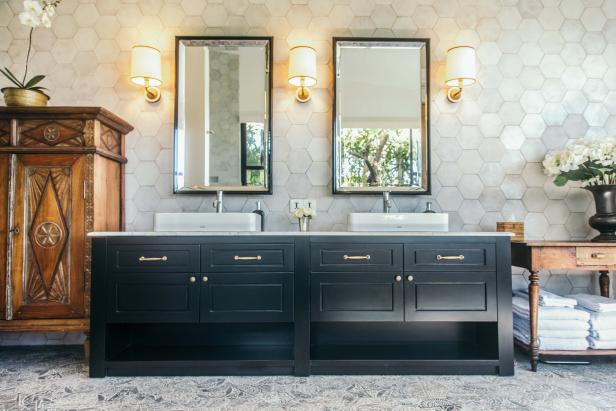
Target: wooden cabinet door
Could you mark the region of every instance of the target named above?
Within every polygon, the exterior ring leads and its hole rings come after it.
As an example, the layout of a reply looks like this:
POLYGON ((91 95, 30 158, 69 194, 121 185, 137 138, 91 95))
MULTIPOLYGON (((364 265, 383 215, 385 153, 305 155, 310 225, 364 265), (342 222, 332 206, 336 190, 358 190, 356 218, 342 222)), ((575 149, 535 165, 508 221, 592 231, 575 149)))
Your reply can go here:
POLYGON ((84 315, 84 259, 86 248, 84 184, 87 156, 74 154, 32 154, 16 156, 14 202, 13 213, 15 230, 12 237, 12 311, 14 319, 80 318, 84 315))

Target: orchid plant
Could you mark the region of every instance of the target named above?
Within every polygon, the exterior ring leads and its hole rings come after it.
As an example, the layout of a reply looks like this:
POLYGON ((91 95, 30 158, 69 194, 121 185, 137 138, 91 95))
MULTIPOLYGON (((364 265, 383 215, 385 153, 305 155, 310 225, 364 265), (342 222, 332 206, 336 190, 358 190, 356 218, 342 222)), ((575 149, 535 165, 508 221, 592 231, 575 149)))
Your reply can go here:
POLYGON ((616 138, 602 138, 600 139, 580 139, 569 145, 565 149, 547 154, 543 162, 546 175, 555 177, 554 184, 558 186, 563 186, 569 181, 581 181, 583 187, 602 185, 616 185, 616 138))
POLYGON ((24 74, 22 80, 19 80, 17 76, 8 68, 0 69, 1 73, 18 88, 23 89, 33 90, 41 92, 47 89, 37 85, 46 77, 43 75, 36 75, 29 79, 27 79, 29 59, 32 47, 32 38, 34 29, 41 25, 47 28, 51 28, 51 19, 55 14, 55 10, 62 0, 25 0, 23 3, 24 7, 24 11, 19 14, 19 19, 22 24, 30 27, 28 47, 24 74))
POLYGON ((294 217, 299 219, 304 218, 312 218, 317 216, 316 210, 315 210, 309 207, 301 207, 294 210, 293 215, 294 217))

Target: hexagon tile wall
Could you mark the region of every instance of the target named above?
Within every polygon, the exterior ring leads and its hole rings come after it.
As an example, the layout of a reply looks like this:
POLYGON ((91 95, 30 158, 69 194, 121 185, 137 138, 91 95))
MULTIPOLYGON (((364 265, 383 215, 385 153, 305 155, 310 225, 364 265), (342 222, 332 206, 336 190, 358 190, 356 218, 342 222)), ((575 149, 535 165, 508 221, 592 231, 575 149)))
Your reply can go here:
MULTIPOLYGON (((432 41, 432 146, 433 198, 393 196, 397 211, 423 210, 425 200, 433 200, 436 208, 450 213, 453 230, 494 230, 496 220, 513 217, 525 220, 529 239, 584 239, 590 235, 586 218, 595 211, 588 193, 574 188, 557 188, 544 176, 540 162, 547 150, 561 148, 571 139, 615 134, 616 128, 616 1, 606 0, 143 0, 63 0, 51 30, 36 29, 31 72, 46 73, 53 105, 103 105, 135 124, 137 129, 127 138, 127 190, 126 213, 128 230, 151 230, 155 211, 211 211, 211 196, 172 196, 173 51, 175 35, 274 35, 274 195, 259 197, 229 196, 224 203, 228 211, 253 210, 256 199, 263 199, 269 230, 296 230, 287 213, 289 198, 317 198, 319 215, 313 229, 323 230, 344 229, 348 212, 377 209, 377 197, 332 196, 330 163, 332 79, 331 36, 429 37, 432 41), (142 90, 128 81, 130 47, 137 43, 153 44, 163 50, 165 83, 161 102, 151 105, 143 101, 142 90), (466 90, 462 103, 448 104, 443 83, 444 60, 447 47, 461 43, 477 47, 478 83, 466 90), (309 103, 297 104, 285 73, 289 47, 301 43, 317 48, 319 82, 309 103)), ((28 31, 16 18, 23 5, 20 0, 0 0, 0 65, 21 71, 25 57, 28 31)), ((544 276, 548 289, 558 292, 593 288, 592 275, 544 276)), ((7 335, 0 337, 0 344, 71 341, 72 335, 31 336, 7 335)), ((518 274, 515 284, 522 286, 524 279, 518 274)))

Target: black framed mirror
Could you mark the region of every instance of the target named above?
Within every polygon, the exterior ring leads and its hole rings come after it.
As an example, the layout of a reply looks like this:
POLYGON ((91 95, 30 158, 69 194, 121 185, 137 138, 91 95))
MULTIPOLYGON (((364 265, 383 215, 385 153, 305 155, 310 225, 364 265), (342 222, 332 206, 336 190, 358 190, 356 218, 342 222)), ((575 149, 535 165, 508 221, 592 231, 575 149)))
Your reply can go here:
POLYGON ((176 41, 176 79, 174 137, 174 193, 207 193, 221 190, 230 193, 253 194, 272 194, 272 78, 271 74, 273 42, 273 37, 209 37, 177 36, 176 41))
POLYGON ((379 194, 383 192, 422 195, 430 194, 430 167, 429 154, 430 142, 429 101, 430 39, 396 39, 335 37, 333 41, 335 79, 334 90, 333 141, 333 194, 379 194))

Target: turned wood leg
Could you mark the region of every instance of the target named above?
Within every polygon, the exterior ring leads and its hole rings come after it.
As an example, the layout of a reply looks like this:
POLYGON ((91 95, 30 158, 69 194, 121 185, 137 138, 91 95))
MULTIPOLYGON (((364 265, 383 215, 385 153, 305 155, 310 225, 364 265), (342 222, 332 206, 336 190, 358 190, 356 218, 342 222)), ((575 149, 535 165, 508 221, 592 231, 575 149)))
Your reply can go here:
POLYGON ((530 328, 530 345, 531 367, 532 371, 537 371, 537 366, 539 357, 538 334, 538 315, 539 293, 539 276, 537 272, 531 272, 529 279, 529 306, 530 328))
POLYGON ((598 272, 600 273, 599 280, 600 292, 601 296, 605 297, 609 297, 610 291, 610 279, 608 273, 610 273, 606 270, 602 270, 598 272))

